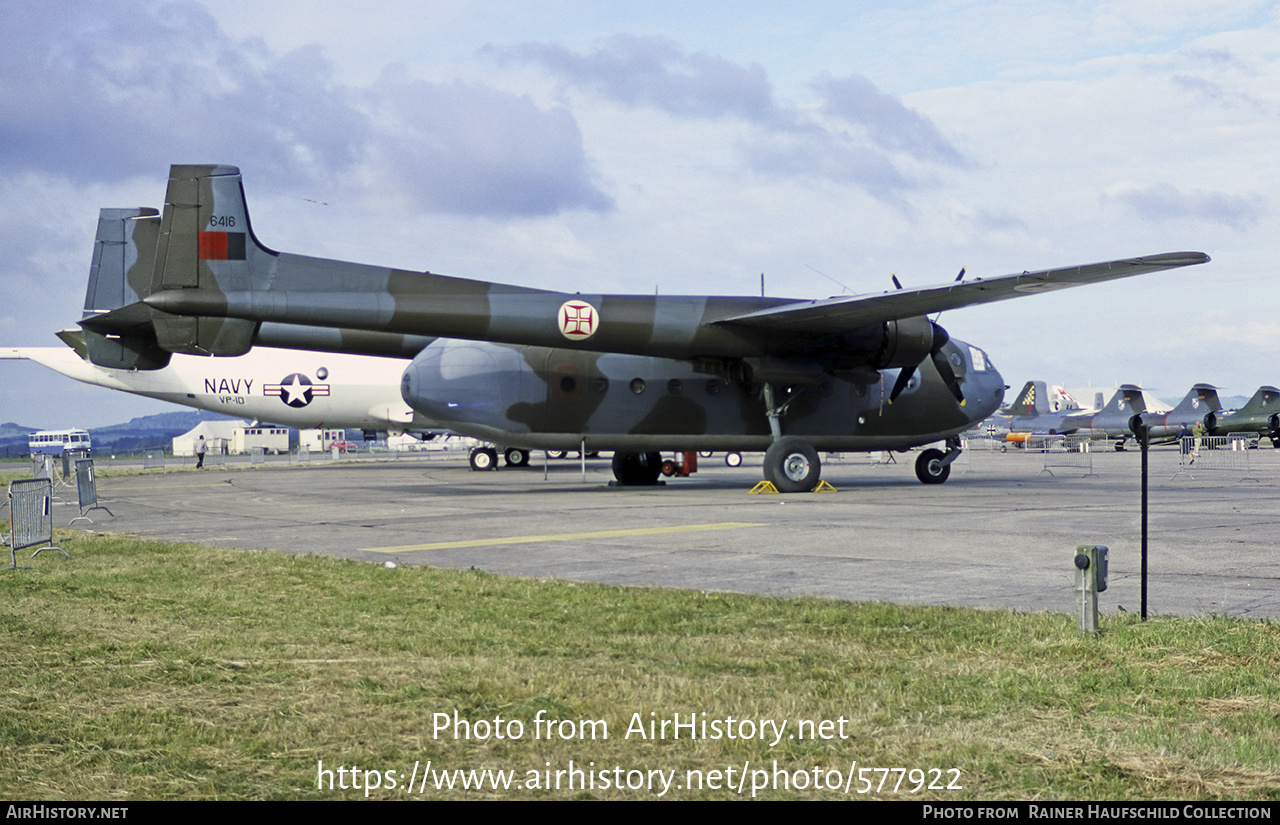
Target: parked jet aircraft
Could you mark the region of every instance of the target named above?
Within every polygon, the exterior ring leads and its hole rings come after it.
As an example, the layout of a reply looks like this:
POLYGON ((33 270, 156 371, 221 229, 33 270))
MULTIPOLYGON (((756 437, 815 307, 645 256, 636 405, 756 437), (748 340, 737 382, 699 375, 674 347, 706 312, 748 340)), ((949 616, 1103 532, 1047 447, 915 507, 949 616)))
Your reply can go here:
POLYGON ((534 449, 615 449, 614 473, 622 483, 651 483, 659 472, 658 450, 765 450, 765 476, 783 491, 811 490, 821 478, 817 449, 858 450, 902 449, 946 439, 948 451, 926 450, 917 461, 917 476, 926 483, 944 482, 960 449, 958 435, 999 407, 1004 383, 983 350, 951 338, 927 313, 1207 262, 1200 252, 1173 253, 864 296, 807 301, 780 298, 569 294, 278 253, 262 246, 251 230, 239 170, 228 166, 173 166, 162 218, 139 214, 127 245, 138 252, 127 268, 136 301, 82 321, 94 363, 145 369, 162 367, 170 353, 240 355, 260 341, 264 323, 294 325, 294 346, 322 337, 315 326, 445 337, 419 351, 402 378, 402 397, 417 411, 461 434, 534 449))
POLYGON ((1149 438, 1156 440, 1167 440, 1189 435, 1195 424, 1203 424, 1207 416, 1220 410, 1222 406, 1215 387, 1207 384, 1196 384, 1174 409, 1166 413, 1142 412, 1142 420, 1149 428, 1149 438))
POLYGON ((1258 432, 1271 439, 1274 446, 1280 449, 1280 390, 1272 386, 1261 386, 1243 407, 1232 411, 1215 410, 1206 415, 1204 420, 1206 432, 1212 435, 1226 435, 1237 432, 1258 432))
POLYGON ((1063 434, 1064 421, 1071 419, 1077 421, 1085 412, 1095 412, 1084 410, 1064 388, 1057 386, 1051 388, 1043 381, 1028 381, 1013 403, 993 417, 993 427, 1007 432, 1006 439, 1011 442, 1024 442, 1029 435, 1050 435, 1063 434))
POLYGON ((1133 415, 1146 412, 1147 404, 1142 389, 1136 385, 1126 384, 1120 386, 1110 400, 1100 411, 1068 411, 1057 413, 1048 413, 1036 416, 1011 419, 1010 433, 1059 435, 1076 434, 1086 434, 1099 438, 1115 438, 1124 439, 1133 435, 1127 426, 1133 415))

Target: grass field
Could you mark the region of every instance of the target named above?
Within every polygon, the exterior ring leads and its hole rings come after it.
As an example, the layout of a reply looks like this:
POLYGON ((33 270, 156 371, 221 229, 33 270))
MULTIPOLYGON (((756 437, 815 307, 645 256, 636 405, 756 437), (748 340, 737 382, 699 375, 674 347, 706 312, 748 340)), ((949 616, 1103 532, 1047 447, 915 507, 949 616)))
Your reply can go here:
POLYGON ((0 618, 5 650, 0 676, 0 796, 15 799, 628 798, 734 798, 762 798, 1005 799, 1280 799, 1280 625, 1256 621, 1105 617, 1103 635, 1083 638, 1070 616, 765 598, 717 593, 616 587, 500 577, 481 572, 381 566, 329 558, 149 543, 118 537, 65 534, 73 560, 42 553, 29 570, 0 573, 0 618), (719 726, 721 738, 640 737, 633 724, 674 718, 719 726), (496 789, 487 770, 515 772, 511 786, 496 789))

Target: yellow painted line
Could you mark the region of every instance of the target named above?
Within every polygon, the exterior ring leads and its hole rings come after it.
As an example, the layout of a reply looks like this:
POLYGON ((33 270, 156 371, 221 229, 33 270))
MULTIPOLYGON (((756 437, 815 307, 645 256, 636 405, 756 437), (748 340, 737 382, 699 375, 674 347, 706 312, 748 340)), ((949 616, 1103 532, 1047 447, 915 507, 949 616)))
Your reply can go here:
POLYGON ((549 542, 655 535, 768 526, 763 523, 724 522, 718 523, 646 528, 639 528, 589 532, 489 538, 402 546, 362 548, 362 552, 385 553, 400 553, 417 551, 549 542))
MULTIPOLYGON (((149 485, 127 485, 127 490, 137 490, 156 489, 175 490, 190 489, 210 487, 225 487, 230 485, 230 480, 211 483, 185 484, 149 485)), ((106 481, 116 481, 119 477, 108 477, 106 481)))

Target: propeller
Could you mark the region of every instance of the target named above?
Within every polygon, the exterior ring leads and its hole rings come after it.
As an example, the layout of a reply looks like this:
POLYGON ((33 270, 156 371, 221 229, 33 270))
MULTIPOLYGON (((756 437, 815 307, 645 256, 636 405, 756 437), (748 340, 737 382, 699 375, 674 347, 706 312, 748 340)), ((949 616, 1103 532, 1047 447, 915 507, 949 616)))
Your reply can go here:
MULTIPOLYGON (((965 401, 958 379, 948 358, 943 355, 942 349, 950 340, 949 333, 935 321, 941 315, 940 311, 930 323, 932 334, 932 344, 929 355, 938 373, 959 404, 963 406, 965 401)), ((892 403, 906 388, 918 368, 918 364, 914 367, 901 369, 889 396, 889 402, 892 403)), ((959 283, 965 276, 967 267, 962 266, 953 283, 959 283)), ((903 288, 896 275, 890 274, 896 288, 900 290, 903 288)))
MULTIPOLYGON (((945 384, 962 407, 965 401, 959 382, 952 365, 942 350, 951 338, 945 329, 935 322, 930 322, 933 339, 929 354, 930 359, 945 384)), ((913 367, 901 369, 889 396, 890 404, 904 391, 918 368, 918 364, 913 367)))

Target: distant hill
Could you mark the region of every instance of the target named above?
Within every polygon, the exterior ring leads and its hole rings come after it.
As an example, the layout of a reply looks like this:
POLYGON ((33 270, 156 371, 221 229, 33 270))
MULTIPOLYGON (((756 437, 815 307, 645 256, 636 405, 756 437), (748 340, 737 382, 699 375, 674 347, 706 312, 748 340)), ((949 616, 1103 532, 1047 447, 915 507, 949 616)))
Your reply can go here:
MULTIPOLYGON (((155 414, 136 418, 124 423, 89 430, 95 452, 100 453, 108 450, 126 452, 148 448, 162 448, 170 446, 172 438, 188 431, 204 420, 231 420, 232 417, 205 411, 189 410, 155 414)), ((0 424, 0 455, 7 457, 27 455, 29 434, 42 428, 24 426, 11 422, 0 424)))
POLYGON ((35 431, 38 428, 25 427, 14 422, 0 423, 0 440, 16 437, 20 435, 25 438, 31 432, 35 431))
POLYGON ((117 434, 133 433, 138 434, 159 431, 173 431, 175 435, 188 431, 203 421, 233 420, 233 417, 201 410, 187 410, 155 414, 132 419, 126 423, 91 429, 90 433, 96 440, 100 437, 109 439, 117 434))

